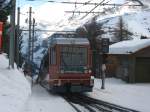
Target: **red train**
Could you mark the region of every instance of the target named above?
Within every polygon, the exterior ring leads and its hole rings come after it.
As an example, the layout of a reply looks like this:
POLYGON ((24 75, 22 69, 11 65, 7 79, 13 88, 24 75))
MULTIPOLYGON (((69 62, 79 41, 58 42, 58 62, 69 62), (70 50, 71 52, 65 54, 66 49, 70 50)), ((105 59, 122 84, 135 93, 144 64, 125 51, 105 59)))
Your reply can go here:
POLYGON ((49 44, 50 45, 49 48, 47 55, 45 55, 41 64, 39 78, 39 82, 40 80, 41 84, 47 86, 51 90, 57 92, 91 92, 93 87, 94 81, 94 79, 92 77, 92 53, 91 51, 89 42, 87 38, 78 38, 73 34, 64 34, 60 33, 62 34, 55 34, 52 36, 51 36, 49 44))

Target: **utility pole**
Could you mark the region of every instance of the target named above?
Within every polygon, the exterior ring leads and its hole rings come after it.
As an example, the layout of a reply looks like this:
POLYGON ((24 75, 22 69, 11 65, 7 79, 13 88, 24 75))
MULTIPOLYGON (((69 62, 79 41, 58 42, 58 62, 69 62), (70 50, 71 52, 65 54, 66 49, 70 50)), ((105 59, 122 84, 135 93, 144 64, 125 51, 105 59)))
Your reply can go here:
POLYGON ((20 55, 19 50, 19 43, 20 29, 20 7, 18 7, 17 10, 17 39, 16 37, 17 41, 17 45, 16 50, 17 51, 16 56, 17 54, 16 58, 17 68, 19 67, 19 53, 20 55))
POLYGON ((101 56, 102 60, 101 64, 102 62, 101 66, 102 80, 102 82, 101 89, 105 89, 105 84, 106 70, 106 65, 107 61, 106 63, 107 58, 106 60, 107 56, 107 53, 109 53, 109 38, 102 38, 101 41, 101 56))
POLYGON ((35 19, 33 17, 32 30, 32 63, 34 59, 34 53, 33 52, 34 48, 34 44, 35 36, 34 38, 35 28, 35 19))
POLYGON ((31 27, 32 23, 32 19, 31 21, 32 15, 32 7, 29 7, 29 31, 28 29, 29 33, 29 37, 28 40, 29 38, 28 43, 28 52, 27 63, 27 67, 28 73, 30 76, 32 72, 30 71, 32 71, 31 68, 31 52, 32 48, 31 50, 32 44, 32 39, 31 35, 32 37, 31 32, 32 34, 31 29, 32 25, 31 27))
POLYGON ((15 35, 15 12, 16 4, 16 0, 12 0, 12 7, 10 20, 11 22, 11 29, 9 43, 10 44, 9 47, 9 68, 13 68, 14 70, 14 49, 15 35))
POLYGON ((30 7, 29 10, 29 39, 28 48, 29 46, 28 51, 28 64, 31 60, 31 49, 32 43, 31 43, 32 41, 31 32, 32 34, 31 30, 32 20, 31 22, 32 14, 32 7, 30 7))

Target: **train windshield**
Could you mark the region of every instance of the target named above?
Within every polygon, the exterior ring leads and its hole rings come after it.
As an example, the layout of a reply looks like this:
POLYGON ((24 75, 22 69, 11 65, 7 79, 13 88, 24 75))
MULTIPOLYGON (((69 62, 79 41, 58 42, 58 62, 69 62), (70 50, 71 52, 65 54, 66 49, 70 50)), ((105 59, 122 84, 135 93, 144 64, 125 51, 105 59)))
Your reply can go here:
POLYGON ((87 49, 86 47, 82 47, 70 46, 65 46, 67 47, 62 47, 61 50, 61 69, 65 70, 66 71, 83 71, 83 69, 87 64, 87 53, 88 55, 87 49))

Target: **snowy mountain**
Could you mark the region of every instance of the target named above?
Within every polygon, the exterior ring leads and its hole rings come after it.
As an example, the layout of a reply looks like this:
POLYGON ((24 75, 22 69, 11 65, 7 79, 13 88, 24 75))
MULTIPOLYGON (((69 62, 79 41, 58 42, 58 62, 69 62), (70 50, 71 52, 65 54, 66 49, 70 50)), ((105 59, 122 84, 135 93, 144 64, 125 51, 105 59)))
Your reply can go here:
POLYGON ((131 34, 129 39, 140 39, 142 35, 143 36, 146 36, 144 37, 150 38, 150 10, 145 10, 143 11, 136 12, 130 13, 128 13, 118 16, 111 17, 104 19, 97 20, 97 22, 100 26, 101 24, 101 29, 103 29, 105 33, 104 34, 103 33, 101 37, 105 38, 109 38, 113 41, 117 41, 116 35, 117 31, 119 34, 120 28, 120 24, 122 24, 122 30, 124 29, 129 32, 131 33, 129 34, 131 34), (119 20, 122 19, 121 21, 119 20), (120 23, 121 22, 123 23, 120 23))
MULTIPOLYGON (((103 38, 110 38, 111 42, 116 42, 124 40, 133 39, 145 38, 149 38, 150 30, 150 24, 149 20, 150 14, 150 1, 146 0, 138 1, 140 0, 123 0, 121 1, 120 2, 124 5, 118 6, 118 7, 114 5, 114 7, 111 6, 103 8, 104 11, 103 11, 98 15, 93 16, 89 17, 91 18, 95 17, 96 25, 97 25, 96 29, 101 32, 98 37, 103 38), (136 5, 140 5, 141 6, 138 6, 136 5), (135 6, 131 6, 134 5, 135 5, 135 6)), ((86 26, 89 24, 92 24, 93 20, 94 19, 90 19, 83 25, 86 26)), ((118 3, 117 0, 113 1, 110 1, 112 2, 108 4, 114 3, 119 4, 119 2, 118 3)), ((88 26, 87 29, 88 31, 88 26)), ((88 16, 90 16, 89 14, 88 16)))
MULTIPOLYGON (((44 33, 44 34, 40 32, 35 32, 34 41, 34 50, 33 48, 34 56, 34 63, 38 66, 36 67, 40 67, 41 58, 42 58, 44 53, 47 48, 47 44, 46 47, 44 43, 43 45, 45 39, 47 39, 43 37, 47 37, 51 34, 44 33)), ((21 46, 22 46, 21 52, 24 59, 27 60, 28 56, 28 51, 29 53, 28 49, 28 46, 29 42, 28 44, 29 38, 28 40, 29 34, 27 31, 23 31, 22 34, 23 38, 22 40, 23 42, 21 46)), ((40 30, 42 26, 43 30, 44 28, 41 24, 40 26, 40 30)))

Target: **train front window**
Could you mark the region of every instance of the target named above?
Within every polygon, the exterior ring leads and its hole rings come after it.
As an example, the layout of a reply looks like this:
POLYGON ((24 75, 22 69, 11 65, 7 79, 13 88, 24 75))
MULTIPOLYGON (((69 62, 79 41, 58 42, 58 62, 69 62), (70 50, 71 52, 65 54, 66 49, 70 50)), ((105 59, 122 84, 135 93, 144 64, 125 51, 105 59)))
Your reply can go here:
POLYGON ((83 47, 67 46, 66 47, 62 47, 61 50, 61 69, 65 70, 66 71, 82 71, 82 67, 83 69, 87 64, 87 48, 83 47))

